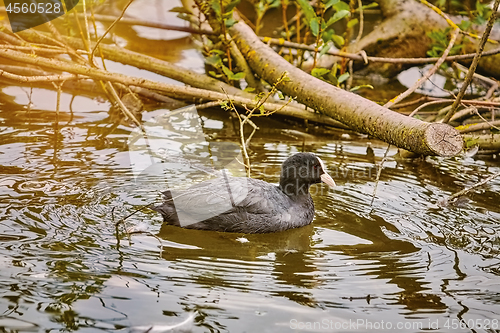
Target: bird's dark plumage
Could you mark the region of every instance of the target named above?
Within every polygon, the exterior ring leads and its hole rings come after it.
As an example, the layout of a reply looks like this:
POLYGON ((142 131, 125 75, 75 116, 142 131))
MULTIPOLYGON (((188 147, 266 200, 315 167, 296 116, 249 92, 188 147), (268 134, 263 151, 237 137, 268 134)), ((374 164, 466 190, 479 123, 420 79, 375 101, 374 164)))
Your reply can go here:
POLYGON ((238 177, 222 177, 202 182, 183 190, 169 190, 164 192, 165 200, 163 204, 152 209, 161 213, 166 223, 192 229, 198 229, 231 232, 252 233, 263 233, 276 232, 303 226, 312 222, 314 215, 314 205, 309 192, 310 185, 324 181, 330 186, 335 186, 333 179, 328 175, 322 162, 318 157, 311 153, 297 153, 286 160, 282 166, 279 186, 274 185, 257 179, 238 177))

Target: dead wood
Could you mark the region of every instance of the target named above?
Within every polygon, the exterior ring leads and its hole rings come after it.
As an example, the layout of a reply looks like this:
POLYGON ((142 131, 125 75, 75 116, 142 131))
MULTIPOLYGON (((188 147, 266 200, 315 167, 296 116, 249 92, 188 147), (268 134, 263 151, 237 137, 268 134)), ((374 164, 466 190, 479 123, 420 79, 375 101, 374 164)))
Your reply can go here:
POLYGON ((246 24, 240 21, 231 28, 230 32, 254 72, 271 84, 276 83, 281 75, 285 72, 290 80, 279 84, 278 88, 288 95, 294 97, 300 102, 344 124, 353 130, 368 134, 386 142, 418 154, 427 155, 454 156, 462 150, 463 141, 460 135, 453 127, 443 124, 428 123, 401 115, 355 94, 343 90, 312 76, 293 66, 262 42, 246 24))

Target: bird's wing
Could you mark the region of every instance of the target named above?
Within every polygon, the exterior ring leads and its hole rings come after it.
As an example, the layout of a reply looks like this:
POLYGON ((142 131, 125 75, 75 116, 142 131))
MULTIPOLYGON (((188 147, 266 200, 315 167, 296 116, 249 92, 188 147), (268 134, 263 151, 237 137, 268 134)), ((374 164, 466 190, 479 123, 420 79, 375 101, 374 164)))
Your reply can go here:
POLYGON ((275 210, 275 206, 269 198, 278 187, 259 180, 247 178, 230 178, 219 178, 202 182, 184 190, 172 190, 165 193, 167 197, 171 197, 181 225, 184 226, 194 223, 203 221, 222 214, 226 215, 231 213, 244 211, 249 214, 272 214, 275 210))

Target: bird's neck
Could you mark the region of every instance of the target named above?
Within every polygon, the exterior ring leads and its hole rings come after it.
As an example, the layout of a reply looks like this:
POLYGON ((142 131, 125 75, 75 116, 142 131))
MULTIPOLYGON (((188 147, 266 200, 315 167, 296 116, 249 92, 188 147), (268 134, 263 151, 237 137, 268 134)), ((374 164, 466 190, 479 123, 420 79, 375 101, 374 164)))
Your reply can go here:
POLYGON ((310 186, 311 185, 303 182, 298 182, 297 179, 292 180, 282 179, 280 182, 279 188, 288 196, 290 197, 294 197, 298 198, 303 197, 305 198, 310 197, 309 188, 310 186))

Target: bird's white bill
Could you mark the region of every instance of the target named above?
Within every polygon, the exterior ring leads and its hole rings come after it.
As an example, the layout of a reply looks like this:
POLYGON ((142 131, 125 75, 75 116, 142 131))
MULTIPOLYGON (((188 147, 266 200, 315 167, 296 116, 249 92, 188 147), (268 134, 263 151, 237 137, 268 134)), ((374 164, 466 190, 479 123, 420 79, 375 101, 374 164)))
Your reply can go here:
POLYGON ((336 185, 336 184, 332 178, 331 177, 331 176, 326 173, 323 173, 320 177, 321 181, 326 184, 330 186, 331 187, 335 187, 336 185))

